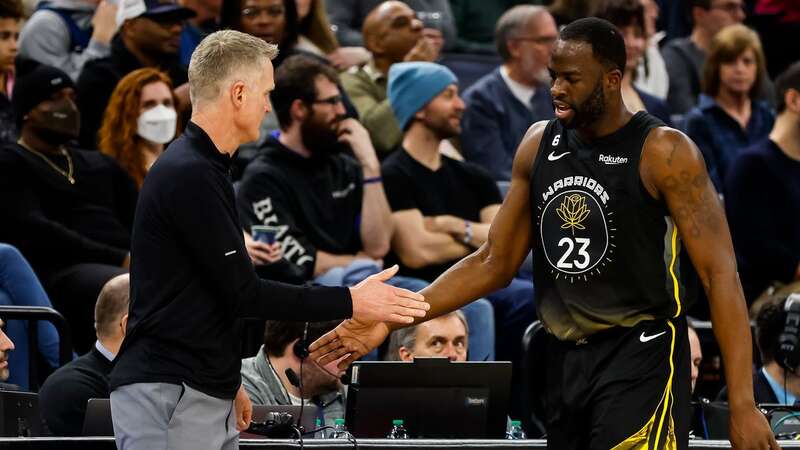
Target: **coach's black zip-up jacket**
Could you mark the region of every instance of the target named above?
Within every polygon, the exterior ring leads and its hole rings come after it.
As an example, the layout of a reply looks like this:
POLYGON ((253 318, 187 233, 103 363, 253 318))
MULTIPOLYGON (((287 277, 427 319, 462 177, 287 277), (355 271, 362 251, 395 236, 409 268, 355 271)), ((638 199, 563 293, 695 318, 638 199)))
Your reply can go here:
POLYGON ((184 135, 173 142, 148 173, 139 196, 133 227, 131 258, 131 296, 127 333, 111 374, 111 390, 127 384, 146 382, 184 383, 207 394, 221 398, 233 398, 240 383, 240 340, 235 320, 244 317, 297 321, 318 321, 344 319, 352 315, 352 302, 348 288, 298 287, 259 279, 247 254, 229 177, 230 157, 219 152, 207 134, 198 126, 190 122, 184 135))

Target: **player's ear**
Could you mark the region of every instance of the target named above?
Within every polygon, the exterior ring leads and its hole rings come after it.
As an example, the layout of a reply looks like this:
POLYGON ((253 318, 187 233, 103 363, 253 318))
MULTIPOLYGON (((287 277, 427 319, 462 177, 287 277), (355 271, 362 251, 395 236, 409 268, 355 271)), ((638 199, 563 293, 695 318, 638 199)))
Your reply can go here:
POLYGON ((612 69, 607 71, 604 77, 604 80, 606 85, 605 87, 609 90, 614 90, 620 87, 623 75, 622 71, 618 69, 612 69))

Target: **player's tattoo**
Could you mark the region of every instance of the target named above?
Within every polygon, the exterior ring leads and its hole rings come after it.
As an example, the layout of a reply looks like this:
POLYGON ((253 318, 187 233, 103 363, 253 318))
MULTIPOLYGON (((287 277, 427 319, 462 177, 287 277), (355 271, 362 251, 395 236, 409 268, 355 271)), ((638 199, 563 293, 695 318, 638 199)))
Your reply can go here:
POLYGON ((709 178, 706 173, 694 174, 684 170, 677 175, 670 175, 664 178, 663 185, 666 190, 676 193, 679 201, 672 213, 681 231, 695 238, 700 237, 704 232, 713 234, 719 231, 722 222, 719 213, 719 205, 713 203, 718 201, 713 195, 713 190, 708 189, 709 178))

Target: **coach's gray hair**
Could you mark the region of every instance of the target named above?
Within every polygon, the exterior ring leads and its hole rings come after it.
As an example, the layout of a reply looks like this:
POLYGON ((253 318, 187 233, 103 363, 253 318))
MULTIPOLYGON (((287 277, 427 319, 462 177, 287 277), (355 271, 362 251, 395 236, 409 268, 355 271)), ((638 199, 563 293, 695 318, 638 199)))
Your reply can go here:
POLYGON ((252 74, 263 69, 267 62, 275 58, 279 52, 276 45, 270 44, 259 38, 240 32, 232 30, 221 30, 213 33, 204 38, 192 54, 188 70, 190 97, 192 103, 215 100, 220 95, 221 85, 233 75, 238 74, 243 78, 253 79, 252 74))
MULTIPOLYGON (((403 328, 395 331, 391 334, 385 360, 390 361, 400 361, 399 350, 402 346, 411 350, 416 344, 418 325, 416 326, 403 328)), ((455 316, 461 321, 464 326, 466 334, 469 334, 469 329, 465 315, 459 310, 457 310, 441 316, 438 318, 443 318, 451 316, 455 316)))
POLYGON ((536 5, 518 5, 505 12, 498 20, 495 31, 495 41, 498 52, 504 62, 511 59, 511 55, 509 50, 507 41, 520 36, 522 29, 527 25, 530 20, 539 15, 548 12, 545 7, 536 5))

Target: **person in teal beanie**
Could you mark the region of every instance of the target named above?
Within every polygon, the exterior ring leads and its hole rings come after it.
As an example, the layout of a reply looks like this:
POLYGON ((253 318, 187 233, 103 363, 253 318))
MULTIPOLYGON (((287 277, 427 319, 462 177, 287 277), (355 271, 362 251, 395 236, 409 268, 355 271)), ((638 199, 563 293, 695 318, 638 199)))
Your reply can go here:
POLYGON ((405 131, 411 119, 417 111, 452 84, 458 84, 458 80, 452 71, 443 65, 427 62, 405 62, 392 65, 389 72, 388 94, 392 108, 400 126, 401 130, 405 131))

